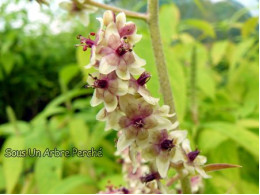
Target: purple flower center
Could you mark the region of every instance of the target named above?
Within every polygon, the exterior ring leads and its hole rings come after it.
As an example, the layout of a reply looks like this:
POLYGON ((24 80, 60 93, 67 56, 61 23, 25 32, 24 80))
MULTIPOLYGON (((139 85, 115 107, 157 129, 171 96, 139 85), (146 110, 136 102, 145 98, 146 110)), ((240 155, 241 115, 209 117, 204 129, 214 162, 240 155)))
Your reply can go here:
POLYGON ((116 49, 116 53, 120 56, 123 56, 127 51, 127 50, 123 45, 123 44, 116 49))
POLYGON ((123 186, 122 191, 124 194, 129 194, 129 190, 124 187, 123 186))
POLYGON ((138 85, 143 86, 144 85, 150 80, 151 76, 149 73, 145 72, 143 72, 137 80, 138 85))
POLYGON ((128 46, 130 45, 126 43, 128 42, 125 42, 123 43, 117 48, 115 52, 118 54, 116 55, 123 56, 125 53, 130 52, 133 50, 128 46))
POLYGON ((144 126, 144 122, 142 118, 138 118, 133 121, 133 125, 137 128, 143 128, 144 126))
POLYGON ((141 182, 146 183, 152 181, 156 179, 156 180, 161 178, 160 177, 160 176, 158 172, 154 172, 156 173, 151 173, 140 178, 141 180, 141 182))
POLYGON ((95 88, 102 88, 103 89, 108 87, 108 81, 106 80, 97 80, 99 79, 95 80, 94 85, 95 88))
POLYGON ((188 153, 188 155, 187 155, 190 161, 193 162, 199 154, 200 152, 200 151, 196 149, 196 150, 188 153))
POLYGON ((173 140, 171 140, 167 139, 163 141, 160 145, 161 149, 164 150, 170 150, 174 147, 173 140))

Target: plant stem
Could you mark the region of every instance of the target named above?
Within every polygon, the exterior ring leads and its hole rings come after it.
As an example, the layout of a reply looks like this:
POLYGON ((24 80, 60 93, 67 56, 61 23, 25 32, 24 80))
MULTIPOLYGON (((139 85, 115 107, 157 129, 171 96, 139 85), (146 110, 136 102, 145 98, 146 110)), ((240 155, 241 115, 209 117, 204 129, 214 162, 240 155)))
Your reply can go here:
POLYGON ((196 95, 197 90, 196 90, 197 70, 197 63, 196 45, 194 45, 192 53, 191 66, 190 74, 191 78, 190 83, 191 87, 190 91, 191 99, 191 116, 193 121, 195 125, 198 125, 199 121, 198 116, 198 108, 196 95))
POLYGON ((180 181, 181 181, 181 183, 182 193, 185 194, 191 194, 191 189, 190 180, 188 176, 183 177, 180 181))
POLYGON ((85 0, 85 2, 83 3, 87 4, 97 7, 108 10, 110 10, 117 13, 120 12, 124 12, 128 17, 132 18, 141 19, 146 21, 148 17, 147 18, 147 14, 140 13, 131 11, 124 9, 119 8, 112 6, 101 3, 91 0, 85 0))
MULTIPOLYGON (((173 98, 173 94, 171 89, 170 82, 167 69, 165 57, 164 55, 162 42, 160 34, 159 25, 159 0, 148 0, 148 24, 150 32, 152 43, 153 51, 154 53, 157 70, 159 76, 161 92, 163 96, 164 100, 164 103, 170 106, 170 112, 172 113, 176 113, 173 98)), ((182 190, 183 193, 191 193, 191 188, 190 181, 188 176, 182 176, 181 174, 181 180, 180 178, 182 190)), ((178 122, 176 114, 171 120, 173 123, 178 122)))
MULTIPOLYGON (((160 89, 164 99, 165 104, 170 106, 170 112, 172 113, 176 113, 174 104, 173 97, 172 89, 171 89, 169 77, 167 69, 166 62, 163 50, 163 47, 160 34, 159 25, 159 0, 148 0, 148 24, 150 32, 150 34, 152 42, 153 52, 154 53, 157 70, 159 77, 160 85, 160 89)), ((175 116, 171 118, 172 123, 178 122, 176 114, 175 116)))

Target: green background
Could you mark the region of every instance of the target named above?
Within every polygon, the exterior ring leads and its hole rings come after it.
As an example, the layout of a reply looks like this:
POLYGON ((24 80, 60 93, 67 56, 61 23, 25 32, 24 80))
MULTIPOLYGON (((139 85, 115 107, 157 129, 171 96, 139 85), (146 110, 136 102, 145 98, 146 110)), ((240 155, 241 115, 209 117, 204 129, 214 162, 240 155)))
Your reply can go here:
MULTIPOLYGON (((83 68, 89 62, 90 51, 83 52, 81 48, 74 47, 78 42, 76 37, 79 33, 85 36, 98 30, 98 23, 95 18, 102 15, 103 9, 90 16, 90 24, 86 28, 76 19, 68 16, 66 12, 56 12, 44 5, 40 9, 54 21, 71 22, 71 26, 64 31, 53 33, 47 24, 39 23, 36 29, 28 29, 32 22, 27 18, 30 10, 6 11, 9 4, 15 4, 19 1, 5 0, 0 7, 0 141, 1 154, 0 159, 0 193, 95 193, 106 188, 108 180, 117 186, 124 183, 118 157, 114 156, 116 131, 104 131, 104 123, 96 121, 95 116, 101 107, 92 108, 89 103, 93 90, 84 88, 89 71, 83 68), (85 149, 103 147, 104 156, 100 158, 4 158, 5 148, 21 149, 36 148, 43 151, 46 147, 68 150, 74 147, 85 149), (14 25, 14 21, 21 21, 19 26, 14 25)), ((208 156, 208 163, 228 163, 242 165, 241 169, 233 169, 210 173, 213 177, 204 181, 204 193, 258 193, 259 187, 259 103, 259 74, 258 17, 252 16, 247 9, 233 1, 214 3, 204 0, 188 1, 161 1, 160 14, 160 26, 169 73, 179 121, 182 129, 187 129, 193 146, 199 148, 202 154, 208 156)), ((153 95, 160 98, 159 85, 147 26, 143 21, 133 20, 137 25, 139 34, 143 35, 142 39, 135 47, 135 52, 147 61, 146 69, 153 75, 147 86, 153 95)), ((146 1, 123 1, 105 1, 110 4, 141 12, 146 12, 146 1)), ((37 2, 23 1, 29 4, 37 2)))

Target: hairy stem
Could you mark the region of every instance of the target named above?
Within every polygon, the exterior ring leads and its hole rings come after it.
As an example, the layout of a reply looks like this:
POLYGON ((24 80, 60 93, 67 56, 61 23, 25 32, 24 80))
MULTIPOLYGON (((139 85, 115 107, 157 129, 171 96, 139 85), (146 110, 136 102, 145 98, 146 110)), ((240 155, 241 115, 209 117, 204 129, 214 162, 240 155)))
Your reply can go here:
POLYGON ((191 194, 191 187, 190 180, 188 176, 186 176, 181 179, 181 183, 182 193, 185 194, 191 194))
POLYGON ((191 75, 190 83, 191 87, 190 91, 191 101, 191 113, 192 119, 195 125, 198 125, 199 121, 198 116, 198 108, 196 95, 197 90, 196 89, 196 82, 197 78, 196 77, 197 71, 197 67, 196 60, 197 62, 196 53, 196 46, 193 47, 191 63, 190 77, 191 75))
MULTIPOLYGON (((165 57, 164 55, 162 42, 160 34, 159 25, 159 0, 148 0, 148 24, 150 32, 152 42, 153 52, 154 53, 157 70, 159 76, 161 93, 162 93, 164 99, 164 103, 170 106, 170 109, 171 113, 176 113, 173 98, 173 94, 171 89, 170 82, 167 69, 165 57)), ((191 193, 191 188, 190 181, 188 176, 182 176, 180 180, 181 182, 182 192, 185 193, 191 193)), ((178 122, 177 115, 170 119, 173 123, 178 122)))
MULTIPOLYGON (((170 84, 170 82, 166 65, 166 62, 163 50, 163 47, 160 34, 159 25, 159 0, 148 0, 148 23, 152 42, 153 52, 154 53, 157 70, 159 76, 160 86, 161 92, 163 96, 165 104, 170 106, 170 112, 172 113, 176 113, 175 111, 175 107, 173 99, 172 90, 170 84)), ((177 117, 177 115, 170 119, 173 123, 178 122, 177 117)))
POLYGON ((101 3, 91 0, 85 0, 85 2, 83 3, 87 4, 97 7, 107 10, 110 10, 117 13, 120 12, 124 12, 128 17, 132 18, 141 19, 146 21, 148 17, 147 18, 147 14, 140 13, 131 11, 124 9, 119 8, 112 6, 101 3))

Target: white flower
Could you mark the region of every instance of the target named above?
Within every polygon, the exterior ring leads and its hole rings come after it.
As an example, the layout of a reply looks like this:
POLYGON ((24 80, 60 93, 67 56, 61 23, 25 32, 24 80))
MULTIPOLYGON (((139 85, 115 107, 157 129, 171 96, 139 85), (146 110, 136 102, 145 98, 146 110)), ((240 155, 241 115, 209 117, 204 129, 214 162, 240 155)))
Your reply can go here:
POLYGON ((203 178, 210 178, 210 176, 206 174, 206 173, 202 167, 202 165, 204 165, 206 163, 207 159, 205 156, 199 155, 200 152, 196 149, 195 151, 192 151, 190 145, 190 141, 187 139, 185 139, 182 144, 182 146, 184 153, 184 158, 186 159, 184 163, 184 167, 189 173, 194 174, 196 170, 203 178))
POLYGON ((150 132, 149 142, 148 142, 147 146, 144 150, 144 158, 145 158, 150 161, 155 161, 157 169, 160 174, 162 178, 166 177, 171 162, 175 162, 181 160, 183 160, 179 154, 180 154, 180 148, 179 146, 181 142, 185 139, 187 135, 187 131, 179 130, 169 132, 165 129, 162 129, 164 130, 150 132))
POLYGON ((89 15, 90 13, 94 13, 97 9, 98 8, 85 4, 84 4, 77 0, 72 0, 69 2, 65 2, 67 1, 62 2, 59 4, 61 8, 68 11, 72 16, 78 16, 82 24, 84 24, 86 27, 89 23, 89 15))
POLYGON ((121 96, 126 94, 128 90, 128 85, 127 81, 123 81, 117 78, 115 71, 107 75, 101 74, 96 73, 89 76, 87 81, 89 85, 90 85, 95 88, 94 93, 90 102, 91 106, 96 106, 104 102, 105 107, 107 111, 107 112, 111 112, 115 110, 118 104, 118 99, 116 97, 121 96))

